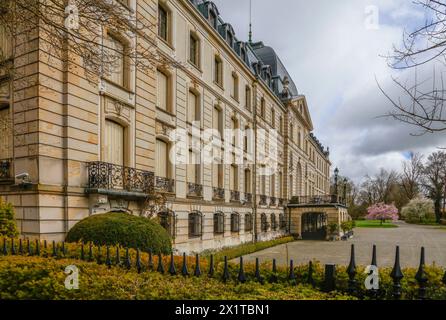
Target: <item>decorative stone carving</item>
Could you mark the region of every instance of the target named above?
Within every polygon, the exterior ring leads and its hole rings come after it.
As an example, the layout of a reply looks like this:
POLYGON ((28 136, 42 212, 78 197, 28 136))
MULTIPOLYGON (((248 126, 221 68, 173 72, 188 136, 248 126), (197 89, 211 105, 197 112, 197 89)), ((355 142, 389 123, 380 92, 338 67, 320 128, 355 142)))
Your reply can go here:
POLYGON ((119 101, 108 98, 106 98, 105 107, 105 113, 107 114, 116 116, 116 117, 124 119, 126 122, 130 123, 131 119, 131 112, 130 108, 126 104, 119 101))

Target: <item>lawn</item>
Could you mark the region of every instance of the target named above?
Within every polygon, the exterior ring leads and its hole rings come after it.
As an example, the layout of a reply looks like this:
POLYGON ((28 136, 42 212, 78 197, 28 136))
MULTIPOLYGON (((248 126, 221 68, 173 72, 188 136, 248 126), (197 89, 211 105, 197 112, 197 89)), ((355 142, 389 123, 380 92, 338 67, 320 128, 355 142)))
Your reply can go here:
POLYGON ((398 226, 392 223, 387 221, 383 223, 382 224, 380 220, 359 220, 355 221, 357 229, 358 228, 397 228, 398 226))

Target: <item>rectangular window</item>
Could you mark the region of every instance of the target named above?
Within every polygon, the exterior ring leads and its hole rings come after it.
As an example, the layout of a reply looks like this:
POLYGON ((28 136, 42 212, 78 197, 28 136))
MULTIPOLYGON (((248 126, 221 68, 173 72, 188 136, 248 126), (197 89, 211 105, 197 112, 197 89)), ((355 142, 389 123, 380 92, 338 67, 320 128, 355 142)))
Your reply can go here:
POLYGON ((13 53, 12 37, 9 36, 5 27, 1 25, 0 26, 0 61, 3 57, 5 60, 11 58, 13 53))
POLYGON ((200 237, 202 234, 202 216, 198 213, 191 213, 188 218, 189 220, 189 236, 192 237, 200 237))
POLYGON ((245 105, 246 109, 250 111, 251 109, 251 90, 249 86, 246 86, 245 91, 245 105))
POLYGON ((190 36, 190 48, 189 61, 194 65, 198 67, 199 67, 199 42, 196 36, 191 33, 190 36))
POLYGON ((273 108, 271 111, 271 125, 274 129, 275 127, 275 121, 276 123, 275 119, 276 115, 275 116, 275 111, 273 108))
POLYGON ((238 167, 235 165, 231 165, 230 168, 230 190, 234 191, 238 191, 238 167))
POLYGON ((187 167, 187 182, 190 183, 196 184, 200 184, 200 163, 199 154, 195 153, 191 150, 189 152, 189 157, 187 167))
POLYGON ((266 103, 264 98, 261 99, 260 110, 260 116, 264 119, 265 119, 266 111, 266 103))
POLYGON ((195 121, 200 121, 200 113, 198 99, 197 95, 193 92, 189 91, 188 101, 187 120, 190 124, 191 123, 195 121))
POLYGON ((239 88, 238 90, 239 85, 239 81, 238 77, 234 72, 232 75, 232 79, 231 94, 232 98, 233 98, 238 101, 239 97, 239 88))
POLYGON ((253 227, 253 219, 251 214, 246 214, 245 217, 245 231, 252 231, 253 227))
POLYGON ((223 213, 216 213, 218 214, 214 214, 214 232, 217 234, 222 234, 226 231, 224 231, 225 221, 225 217, 223 213))
POLYGON ((158 33, 159 37, 166 41, 167 43, 168 39, 168 13, 162 6, 158 6, 159 17, 158 22, 158 33))
POLYGON ((157 107, 163 110, 168 111, 168 100, 169 89, 168 84, 168 76, 166 75, 162 72, 158 70, 157 73, 157 107))
POLYGON ((107 77, 107 79, 116 84, 123 87, 126 87, 126 74, 125 70, 126 66, 125 59, 125 46, 120 40, 109 34, 104 41, 104 43, 108 52, 108 59, 112 64, 110 68, 110 73, 107 77))
POLYGON ((222 112, 218 107, 214 107, 213 114, 213 129, 217 130, 219 133, 221 138, 223 138, 223 121, 222 112))
POLYGON ((215 13, 211 12, 210 11, 209 20, 211 21, 209 21, 211 25, 212 25, 214 29, 217 29, 217 18, 215 13))
POLYGON ((251 193, 251 175, 249 170, 245 170, 244 179, 244 192, 247 193, 251 193))
POLYGON ((270 179, 270 196, 275 197, 275 177, 273 174, 270 179))
POLYGON ((9 105, 4 105, 0 104, 0 130, 1 134, 0 135, 0 160, 5 160, 13 158, 13 146, 12 141, 13 135, 12 124, 9 105))
POLYGON ((158 177, 167 178, 168 176, 168 147, 167 143, 161 140, 156 140, 156 176, 158 177))
POLYGON ((223 87, 223 76, 222 61, 219 57, 215 57, 214 64, 214 82, 221 87, 223 87))

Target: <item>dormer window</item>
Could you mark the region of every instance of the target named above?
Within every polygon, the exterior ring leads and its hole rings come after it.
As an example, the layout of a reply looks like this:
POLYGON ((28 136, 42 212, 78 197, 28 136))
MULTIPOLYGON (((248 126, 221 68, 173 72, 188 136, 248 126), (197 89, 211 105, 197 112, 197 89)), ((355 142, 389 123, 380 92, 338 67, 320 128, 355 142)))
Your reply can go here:
POLYGON ((240 55, 241 60, 243 60, 243 62, 246 62, 246 52, 244 48, 241 48, 240 55))
POLYGON ((209 21, 211 25, 212 25, 214 29, 217 29, 217 15, 213 12, 215 11, 210 11, 209 16, 209 21))
POLYGON ((233 47, 233 36, 231 32, 229 30, 227 33, 227 41, 229 45, 229 46, 233 47))

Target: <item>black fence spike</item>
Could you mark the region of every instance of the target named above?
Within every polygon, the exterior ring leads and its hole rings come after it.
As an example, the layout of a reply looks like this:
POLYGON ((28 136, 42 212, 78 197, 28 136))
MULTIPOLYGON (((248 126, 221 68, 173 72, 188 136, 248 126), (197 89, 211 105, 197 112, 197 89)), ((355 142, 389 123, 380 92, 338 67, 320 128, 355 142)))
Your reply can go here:
POLYGON ((331 292, 335 290, 336 290, 335 279, 336 281, 336 266, 333 264, 329 264, 325 265, 325 273, 324 288, 325 292, 331 292))
POLYGON ((137 249, 136 252, 136 264, 137 272, 140 274, 142 271, 142 267, 141 258, 140 249, 137 249))
POLYGON ((200 264, 200 259, 199 254, 196 254, 196 258, 194 274, 195 277, 200 277, 202 274, 200 264))
POLYGON ((242 283, 245 283, 247 281, 246 276, 244 271, 243 258, 244 257, 240 257, 240 261, 238 277, 238 281, 242 283))
POLYGON ((222 278, 225 283, 230 279, 230 275, 228 267, 228 260, 226 255, 224 258, 224 268, 222 278))
POLYGON ((313 276, 314 269, 313 266, 313 262, 311 261, 310 260, 309 265, 308 272, 307 283, 313 286, 314 288, 316 284, 315 283, 313 276))
POLYGON ((44 240, 43 252, 43 256, 46 257, 48 257, 47 246, 47 240, 44 240))
POLYGON ((31 244, 29 239, 27 239, 27 254, 30 256, 32 256, 32 251, 31 244))
POLYGON ((115 264, 116 266, 120 266, 121 264, 121 259, 119 245, 117 245, 116 248, 115 264))
POLYGON ((152 249, 149 249, 148 252, 149 257, 148 260, 148 270, 151 271, 154 269, 153 257, 153 253, 152 249))
POLYGON ((261 276, 260 269, 260 267, 259 258, 256 258, 256 259, 255 276, 256 280, 261 283, 263 282, 263 280, 261 276))
POLYGON ((129 270, 131 269, 131 261, 129 252, 129 248, 127 246, 126 250, 125 261, 124 263, 126 268, 129 270))
POLYGON ((65 241, 63 241, 61 247, 61 254, 64 258, 65 257, 67 252, 66 251, 65 241))
POLYGON ((288 275, 289 280, 294 281, 297 279, 295 274, 294 267, 294 261, 292 260, 290 260, 290 264, 289 277, 288 275))
POLYGON ((158 263, 157 272, 161 273, 162 275, 163 273, 164 275, 165 271, 162 259, 162 255, 160 252, 158 255, 158 263))
POLYGON ((213 277, 215 272, 214 261, 214 257, 212 254, 210 257, 209 270, 208 275, 209 277, 213 277))
POLYGON ((428 279, 424 268, 425 266, 425 248, 423 247, 422 246, 421 251, 420 264, 417 272, 415 276, 415 278, 419 284, 418 297, 421 301, 426 299, 426 285, 428 281, 428 279))
POLYGON ((446 270, 442 280, 443 284, 445 284, 446 286, 446 270))
POLYGON ((175 266, 174 255, 172 251, 171 254, 169 270, 170 275, 175 276, 177 274, 175 266))
POLYGON ((108 268, 110 269, 112 266, 112 264, 110 254, 110 248, 107 244, 106 249, 106 259, 105 263, 108 268))
POLYGON ((401 280, 402 280, 404 276, 401 270, 400 261, 400 253, 399 246, 397 246, 396 249, 395 261, 394 266, 390 275, 393 280, 393 296, 396 300, 400 299, 402 294, 401 289, 401 280))
POLYGON ((52 244, 52 256, 56 258, 57 256, 57 249, 55 241, 53 241, 52 244))
POLYGON ((377 252, 376 245, 373 245, 372 258, 371 265, 373 266, 377 266, 375 267, 379 266, 377 264, 377 252))
POLYGON ((356 282, 355 277, 357 272, 356 271, 355 252, 355 248, 353 243, 351 246, 351 253, 350 262, 347 269, 347 273, 349 277, 348 286, 348 292, 352 295, 354 295, 356 291, 356 282))
POLYGON ((2 253, 3 255, 7 255, 8 253, 7 246, 7 242, 6 238, 3 238, 3 244, 2 253))
POLYGON ((80 260, 84 261, 85 259, 84 245, 83 241, 81 244, 80 259, 80 260))
POLYGON ((93 246, 91 242, 89 244, 89 259, 88 259, 91 263, 93 260, 93 246))
POLYGON ((36 250, 35 252, 36 256, 40 256, 40 241, 36 239, 36 250))
POLYGON ((189 276, 188 267, 187 269, 187 264, 186 253, 183 253, 183 260, 182 267, 182 271, 181 271, 183 276, 189 276))
POLYGON ((19 254, 22 255, 24 254, 23 242, 22 239, 19 239, 19 254))
POLYGON ((11 241, 11 253, 12 255, 16 255, 17 252, 16 251, 14 238, 12 238, 11 241))
POLYGON ((278 280, 277 271, 276 259, 273 259, 272 264, 272 273, 270 279, 270 283, 277 283, 278 280))
POLYGON ((98 248, 97 259, 97 264, 100 264, 98 265, 102 264, 102 254, 101 249, 102 251, 101 245, 98 245, 97 250, 98 248))

